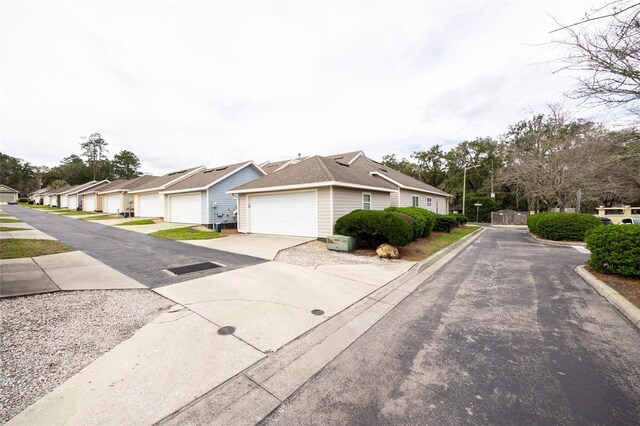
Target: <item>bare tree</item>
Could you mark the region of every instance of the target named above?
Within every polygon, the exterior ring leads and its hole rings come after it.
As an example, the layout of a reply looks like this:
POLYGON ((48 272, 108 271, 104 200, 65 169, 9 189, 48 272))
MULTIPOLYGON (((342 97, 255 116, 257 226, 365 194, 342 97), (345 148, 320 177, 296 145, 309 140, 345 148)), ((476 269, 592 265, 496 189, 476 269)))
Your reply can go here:
POLYGON ((612 1, 602 8, 588 12, 581 21, 568 25, 562 25, 552 32, 565 34, 565 38, 555 42, 568 50, 563 70, 577 71, 577 88, 574 93, 576 97, 588 99, 608 106, 623 107, 635 115, 640 114, 640 4, 623 1, 612 1))

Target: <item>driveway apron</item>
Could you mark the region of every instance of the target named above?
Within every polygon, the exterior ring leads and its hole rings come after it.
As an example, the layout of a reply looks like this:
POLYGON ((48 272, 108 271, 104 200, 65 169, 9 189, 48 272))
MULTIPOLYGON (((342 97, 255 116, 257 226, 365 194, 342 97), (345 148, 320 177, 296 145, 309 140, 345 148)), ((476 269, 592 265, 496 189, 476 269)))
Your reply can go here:
POLYGON ((28 224, 56 238, 61 242, 75 249, 83 251, 107 265, 147 286, 152 288, 185 281, 261 263, 263 259, 162 239, 123 229, 14 206, 4 206, 6 211, 28 224), (204 262, 213 262, 224 266, 218 268, 182 275, 173 276, 165 272, 166 269, 204 262))

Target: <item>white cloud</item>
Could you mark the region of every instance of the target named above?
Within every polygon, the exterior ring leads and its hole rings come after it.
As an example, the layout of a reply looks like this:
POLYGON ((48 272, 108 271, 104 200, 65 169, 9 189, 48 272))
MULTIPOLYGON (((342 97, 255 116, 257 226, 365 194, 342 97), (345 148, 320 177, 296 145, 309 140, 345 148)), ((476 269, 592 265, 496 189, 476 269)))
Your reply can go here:
POLYGON ((202 164, 210 166, 251 159, 258 162, 304 154, 326 154, 363 148, 373 158, 389 152, 407 157, 415 149, 502 133, 530 107, 538 108, 560 98, 570 83, 568 76, 551 73, 558 66, 547 62, 562 55, 544 44, 555 25, 547 13, 568 21, 579 19, 588 6, 582 1, 558 4, 551 1, 511 2, 357 2, 277 3, 149 1, 101 2, 37 2, 5 0, 2 4, 2 151, 38 164, 55 165, 62 157, 79 151, 80 136, 100 131, 109 143, 111 154, 125 148, 139 154, 145 171, 157 173, 202 164))

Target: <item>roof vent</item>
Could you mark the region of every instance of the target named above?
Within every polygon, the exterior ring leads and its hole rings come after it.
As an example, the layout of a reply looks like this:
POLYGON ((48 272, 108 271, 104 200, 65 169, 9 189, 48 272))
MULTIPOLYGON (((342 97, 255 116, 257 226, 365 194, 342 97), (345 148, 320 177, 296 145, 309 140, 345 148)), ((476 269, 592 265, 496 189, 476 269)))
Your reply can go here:
POLYGON ((186 169, 184 170, 182 170, 169 173, 168 176, 170 176, 183 173, 187 171, 186 169))
POLYGON ((350 167, 350 165, 345 163, 336 161, 336 163, 342 166, 349 167, 350 167))
POLYGON ((345 157, 343 156, 339 156, 337 157, 333 157, 334 161, 335 160, 343 159, 345 157))
POLYGON ((222 171, 228 168, 227 166, 223 166, 225 167, 220 167, 213 170, 217 171, 222 171))
POLYGON ((388 173, 388 170, 381 167, 378 169, 386 173, 387 171, 388 173))

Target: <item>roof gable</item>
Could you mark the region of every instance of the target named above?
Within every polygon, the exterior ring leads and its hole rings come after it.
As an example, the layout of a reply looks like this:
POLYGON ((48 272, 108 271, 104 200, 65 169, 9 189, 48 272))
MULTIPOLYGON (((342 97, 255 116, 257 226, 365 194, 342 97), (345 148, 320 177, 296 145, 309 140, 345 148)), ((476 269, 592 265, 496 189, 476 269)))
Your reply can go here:
POLYGON ((199 190, 206 189, 231 176, 247 167, 251 167, 262 175, 266 175, 266 172, 261 168, 251 161, 245 162, 211 168, 202 170, 166 188, 166 192, 192 190, 199 190))
POLYGON ((5 192, 12 192, 17 193, 20 192, 16 190, 3 184, 0 184, 0 191, 5 192))
POLYGON ((204 166, 199 166, 197 167, 171 172, 162 176, 150 180, 136 187, 129 192, 141 192, 153 190, 162 190, 190 176, 196 172, 204 169, 204 166))

